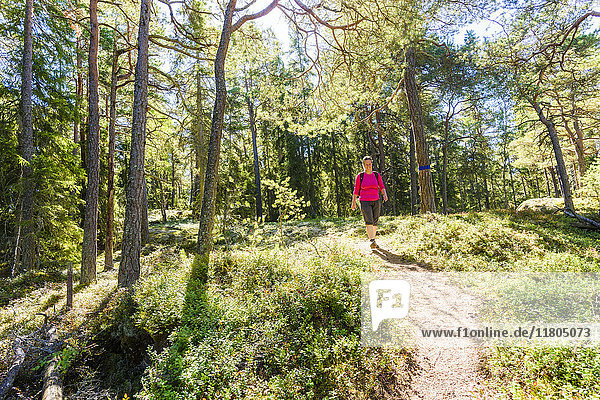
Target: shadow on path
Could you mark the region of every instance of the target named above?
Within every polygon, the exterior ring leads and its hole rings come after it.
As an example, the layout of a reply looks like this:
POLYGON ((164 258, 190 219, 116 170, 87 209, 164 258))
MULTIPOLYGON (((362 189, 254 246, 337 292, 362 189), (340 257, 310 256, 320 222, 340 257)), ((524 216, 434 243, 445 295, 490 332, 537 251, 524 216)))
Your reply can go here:
POLYGON ((376 255, 386 262, 393 266, 402 267, 409 270, 421 272, 431 272, 435 270, 429 264, 421 262, 415 262, 411 260, 381 248, 377 249, 372 249, 372 254, 376 255))

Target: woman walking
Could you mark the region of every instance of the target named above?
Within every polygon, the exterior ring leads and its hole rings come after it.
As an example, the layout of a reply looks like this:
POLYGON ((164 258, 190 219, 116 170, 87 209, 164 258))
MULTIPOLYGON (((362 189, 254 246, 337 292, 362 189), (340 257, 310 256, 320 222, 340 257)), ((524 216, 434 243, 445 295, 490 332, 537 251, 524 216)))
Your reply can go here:
POLYGON ((382 192, 384 202, 388 200, 385 188, 382 180, 380 174, 372 170, 372 158, 369 156, 365 156, 362 161, 364 171, 357 175, 353 195, 351 209, 355 210, 357 205, 356 200, 360 199, 360 207, 366 226, 367 234, 370 241, 370 247, 374 249, 379 247, 375 240, 378 221, 381 205, 378 191, 382 192))

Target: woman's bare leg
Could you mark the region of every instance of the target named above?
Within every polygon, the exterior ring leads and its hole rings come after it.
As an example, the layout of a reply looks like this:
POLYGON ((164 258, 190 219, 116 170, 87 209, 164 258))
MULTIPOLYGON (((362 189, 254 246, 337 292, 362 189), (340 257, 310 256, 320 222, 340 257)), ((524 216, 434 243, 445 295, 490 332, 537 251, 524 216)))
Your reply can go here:
POLYGON ((376 227, 373 225, 366 225, 367 235, 369 239, 374 239, 375 237, 375 231, 376 227))

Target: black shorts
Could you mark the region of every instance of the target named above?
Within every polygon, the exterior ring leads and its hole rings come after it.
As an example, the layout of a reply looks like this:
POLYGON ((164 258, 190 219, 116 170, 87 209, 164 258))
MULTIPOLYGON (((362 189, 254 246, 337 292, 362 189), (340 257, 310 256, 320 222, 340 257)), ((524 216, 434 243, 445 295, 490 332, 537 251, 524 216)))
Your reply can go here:
POLYGON ((380 215, 380 200, 370 201, 362 201, 361 199, 360 204, 361 211, 366 225, 372 225, 377 226, 378 222, 378 219, 380 215))

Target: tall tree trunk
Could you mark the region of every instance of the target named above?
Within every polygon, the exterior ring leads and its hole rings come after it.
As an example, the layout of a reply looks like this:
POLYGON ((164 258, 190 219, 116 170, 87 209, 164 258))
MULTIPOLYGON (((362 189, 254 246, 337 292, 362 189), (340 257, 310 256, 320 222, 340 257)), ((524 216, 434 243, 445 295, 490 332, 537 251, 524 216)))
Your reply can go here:
POLYGON ((551 140, 554 153, 557 164, 557 170, 560 184, 563 190, 563 197, 566 209, 573 212, 575 211, 572 199, 571 190, 563 156, 558 137, 554 123, 546 118, 536 98, 527 97, 527 99, 536 111, 539 119, 546 127, 551 140))
POLYGON ((116 108, 116 100, 118 77, 118 60, 119 54, 118 49, 118 42, 115 31, 113 35, 113 54, 111 74, 110 102, 108 139, 109 139, 107 156, 108 160, 107 165, 107 219, 105 243, 105 270, 110 270, 114 268, 113 258, 114 236, 114 164, 115 142, 116 108))
POLYGON ((148 243, 149 239, 149 231, 148 208, 148 194, 147 183, 144 172, 143 183, 143 192, 142 203, 141 216, 142 214, 141 223, 142 224, 141 231, 141 244, 142 246, 148 243))
POLYGON ((507 209, 508 209, 508 198, 506 184, 506 165, 504 161, 503 163, 502 180, 504 199, 504 208, 507 209))
POLYGON ((215 101, 213 111, 205 181, 198 235, 198 253, 200 264, 194 263, 204 269, 208 267, 208 259, 213 246, 212 233, 215 217, 215 207, 219 160, 223 125, 226 103, 225 60, 232 33, 232 18, 237 0, 230 0, 225 9, 225 16, 218 49, 216 54, 214 67, 215 75, 215 101))
POLYGON ((544 173, 547 186, 547 194, 549 198, 552 197, 551 192, 549 180, 548 173, 547 174, 547 169, 544 169, 544 173))
MULTIPOLYGON (((387 183, 387 176, 385 159, 384 140, 384 131, 381 125, 382 123, 380 114, 377 110, 375 113, 375 124, 378 136, 377 147, 379 155, 379 172, 381 175, 382 181, 387 183)), ((386 208, 387 203, 382 202, 381 207, 381 215, 383 215, 386 208)))
POLYGON ((486 175, 487 171, 487 166, 484 160, 483 163, 483 172, 482 176, 483 182, 483 187, 485 199, 485 206, 486 210, 490 210, 490 197, 486 175))
POLYGON ((524 196, 526 200, 529 197, 527 192, 526 183, 524 178, 524 174, 520 171, 519 171, 521 178, 523 188, 524 192, 524 196))
POLYGON ((548 168, 551 174, 553 184, 554 192, 554 196, 557 197, 561 197, 562 195, 559 187, 558 182, 556 178, 556 171, 555 166, 550 166, 548 168))
POLYGON ((176 188, 175 171, 176 167, 175 163, 174 148, 171 152, 171 197, 170 201, 171 205, 171 209, 175 209, 176 199, 176 188))
MULTIPOLYGON (((82 47, 83 47, 82 42, 83 42, 82 37, 78 32, 76 42, 76 89, 75 104, 74 137, 74 143, 79 144, 81 139, 80 137, 81 113, 81 103, 83 95, 83 81, 82 70, 83 66, 82 47)), ((77 153, 77 148, 74 149, 74 155, 78 154, 77 153)))
POLYGON ((166 207, 165 202, 164 189, 162 181, 162 176, 158 181, 159 188, 160 194, 160 202, 161 214, 163 223, 167 223, 166 207))
POLYGON ((416 169, 416 157, 414 135, 411 129, 408 130, 409 142, 409 152, 410 186, 410 195, 411 211, 411 215, 415 215, 418 214, 418 202, 419 198, 418 191, 418 179, 416 169))
POLYGON ((474 174, 475 186, 475 195, 477 202, 478 207, 478 211, 482 211, 481 195, 482 195, 481 185, 479 182, 477 174, 474 174))
POLYGON ((257 136, 255 120, 254 106, 254 102, 249 91, 252 89, 252 81, 248 85, 248 80, 245 76, 246 96, 246 100, 248 109, 250 126, 252 139, 253 155, 254 178, 255 182, 256 217, 256 220, 260 223, 263 219, 262 212, 263 214, 262 203, 261 182, 259 161, 257 145, 257 136))
POLYGON ((33 74, 32 70, 33 58, 33 37, 32 33, 33 15, 33 0, 26 0, 24 27, 24 47, 22 63, 21 110, 21 135, 19 135, 19 153, 26 162, 22 168, 21 176, 22 192, 20 204, 19 221, 16 228, 17 232, 15 243, 15 254, 12 271, 13 276, 36 265, 36 245, 34 223, 34 204, 33 200, 35 191, 33 180, 33 161, 35 149, 34 144, 32 110, 32 84, 33 74))
POLYGON ((88 143, 86 196, 82 252, 80 283, 86 284, 96 281, 97 241, 98 203, 99 187, 99 106, 98 83, 98 64, 97 66, 99 33, 97 14, 97 0, 90 0, 90 37, 88 61, 88 114, 89 122, 87 139, 88 143))
POLYGON ((513 198, 513 209, 516 209, 517 206, 516 193, 514 185, 514 179, 512 166, 510 161, 510 157, 508 157, 508 166, 510 178, 511 187, 513 198))
POLYGON ((442 198, 443 214, 448 214, 448 209, 447 205, 448 201, 447 197, 447 176, 448 156, 449 134, 449 118, 450 112, 448 112, 446 118, 444 122, 444 140, 442 148, 442 156, 443 160, 442 171, 442 198))
POLYGON ((118 283, 119 287, 130 287, 138 280, 140 273, 140 256, 142 240, 142 225, 144 202, 145 182, 144 171, 146 128, 148 73, 148 48, 150 13, 151 0, 141 0, 138 39, 138 57, 136 65, 132 125, 131 154, 129 169, 129 177, 126 191, 127 199, 124 224, 122 258, 119 269, 118 283))
MULTIPOLYGON (((192 286, 188 285, 190 296, 199 295, 197 290, 202 290, 206 283, 209 259, 213 244, 213 231, 215 216, 215 208, 219 158, 226 101, 225 62, 228 48, 233 31, 251 18, 257 18, 270 12, 277 4, 278 0, 274 0, 264 9, 258 13, 241 17, 236 24, 232 26, 232 20, 237 0, 230 0, 225 7, 224 19, 218 48, 216 53, 214 66, 215 76, 215 99, 213 111, 205 181, 198 235, 198 253, 193 263, 190 281, 192 286)), ((184 310, 183 324, 185 324, 188 317, 193 317, 194 310, 199 304, 190 304, 190 311, 184 310)), ((196 303, 199 299, 189 300, 196 303)))
POLYGON ((584 176, 586 171, 585 156, 583 142, 583 133, 578 119, 575 115, 573 123, 576 133, 575 148, 577 156, 578 174, 579 178, 580 177, 584 176))
POLYGON ((203 112, 203 106, 202 83, 202 69, 198 60, 196 80, 197 87, 196 98, 196 125, 194 131, 194 144, 196 156, 195 163, 195 170, 193 208, 193 217, 198 219, 202 205, 202 200, 204 189, 208 150, 208 143, 206 131, 204 127, 203 112))
POLYGON ((314 151, 311 147, 311 141, 309 136, 306 136, 307 144, 308 169, 309 177, 309 190, 310 210, 310 214, 311 218, 315 218, 318 213, 320 208, 315 195, 315 182, 313 168, 314 155, 314 151))
POLYGON ((381 118, 379 112, 375 112, 375 123, 377 134, 378 134, 377 147, 379 155, 379 162, 378 164, 379 172, 385 180, 387 177, 385 161, 385 156, 383 136, 384 136, 382 127, 381 126, 381 118))
POLYGON ((342 209, 340 188, 339 175, 339 170, 337 162, 337 151, 335 143, 335 137, 333 129, 331 132, 331 142, 332 158, 334 177, 336 203, 337 216, 342 217, 342 209))
POLYGON ((422 111, 418 90, 415 78, 415 49, 411 46, 406 51, 405 57, 406 61, 406 67, 404 73, 404 82, 411 122, 414 137, 419 173, 418 172, 421 204, 421 213, 436 212, 435 198, 428 153, 428 148, 425 136, 422 111))

